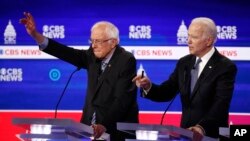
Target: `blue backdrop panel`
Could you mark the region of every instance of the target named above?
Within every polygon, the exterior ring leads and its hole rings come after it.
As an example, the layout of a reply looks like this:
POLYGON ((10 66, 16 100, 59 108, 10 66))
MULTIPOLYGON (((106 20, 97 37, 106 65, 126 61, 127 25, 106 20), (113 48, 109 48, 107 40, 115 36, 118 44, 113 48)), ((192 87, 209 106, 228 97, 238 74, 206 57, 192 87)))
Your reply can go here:
MULTIPOLYGON (((9 20, 11 20, 17 33, 17 44, 35 44, 35 42, 27 35, 23 26, 19 24, 19 19, 23 17, 23 12, 26 11, 31 12, 37 21, 37 29, 42 32, 44 25, 63 25, 65 29, 65 38, 59 40, 66 44, 77 45, 84 45, 88 44, 89 35, 91 26, 96 22, 102 20, 107 20, 112 22, 120 28, 122 45, 177 45, 176 38, 177 31, 183 19, 187 27, 190 23, 191 19, 195 17, 205 16, 214 19, 217 25, 228 27, 223 29, 227 33, 227 37, 223 37, 216 45, 231 46, 250 46, 250 30, 249 26, 250 22, 249 18, 250 12, 250 2, 242 0, 240 1, 214 0, 206 1, 195 0, 191 2, 187 0, 159 0, 155 1, 151 0, 126 0, 122 1, 110 0, 103 1, 95 0, 91 1, 73 0, 74 1, 66 0, 59 2, 55 0, 27 0, 23 1, 17 0, 4 0, 0 2, 1 7, 0 12, 0 33, 3 33, 9 20), (146 39, 140 38, 140 40, 131 39, 128 35, 130 25, 141 25, 145 26, 149 25, 151 30, 151 39, 146 39), (232 39, 232 34, 236 34, 237 39, 232 39), (236 29, 232 29, 231 27, 236 27, 236 29)), ((5 43, 1 40, 0 40, 0 45, 5 43)))
MULTIPOLYGON (((0 109, 40 109, 53 110, 63 90, 70 75, 76 68, 76 67, 59 60, 1 60, 0 68, 18 68, 22 68, 22 82, 15 81, 9 82, 1 82, 1 90, 0 109), (60 76, 58 77, 51 74, 55 70, 60 73, 60 76)), ((236 63, 239 71, 237 76, 234 94, 230 112, 249 112, 250 110, 249 102, 250 96, 249 80, 250 76, 249 72, 250 68, 249 62, 237 61, 236 63)), ((72 79, 67 89, 60 105, 58 109, 64 109, 77 110, 81 109, 85 100, 85 96, 87 85, 87 78, 85 70, 82 69, 73 75, 72 79)), ((143 64, 147 74, 154 82, 158 84, 167 79, 172 72, 174 67, 175 67, 176 61, 158 60, 159 61, 143 60, 139 60, 136 64, 143 64)), ((152 111, 159 111, 164 109, 168 103, 157 103, 140 97, 138 92, 138 102, 141 110, 152 111)), ((179 97, 177 97, 174 102, 170 110, 176 111, 180 111, 181 107, 179 97)))

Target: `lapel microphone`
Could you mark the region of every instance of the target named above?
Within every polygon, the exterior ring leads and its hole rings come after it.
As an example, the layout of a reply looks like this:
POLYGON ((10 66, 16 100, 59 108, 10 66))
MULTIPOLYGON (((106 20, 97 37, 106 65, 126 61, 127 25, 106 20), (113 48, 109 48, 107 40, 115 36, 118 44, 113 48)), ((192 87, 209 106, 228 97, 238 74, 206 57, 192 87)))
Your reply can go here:
POLYGON ((58 107, 63 96, 70 81, 74 73, 80 70, 82 68, 78 67, 76 67, 78 68, 74 70, 71 74, 65 86, 63 91, 60 96, 59 100, 56 105, 54 118, 57 118, 57 113, 58 107))

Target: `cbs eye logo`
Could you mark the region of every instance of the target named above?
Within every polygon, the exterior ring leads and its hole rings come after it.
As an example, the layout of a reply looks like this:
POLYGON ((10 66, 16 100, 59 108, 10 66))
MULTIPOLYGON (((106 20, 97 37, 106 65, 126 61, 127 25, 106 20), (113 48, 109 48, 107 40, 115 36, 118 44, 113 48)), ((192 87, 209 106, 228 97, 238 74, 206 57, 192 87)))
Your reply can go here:
POLYGON ((61 72, 57 69, 51 69, 49 73, 49 78, 53 81, 58 81, 59 80, 61 76, 61 72))

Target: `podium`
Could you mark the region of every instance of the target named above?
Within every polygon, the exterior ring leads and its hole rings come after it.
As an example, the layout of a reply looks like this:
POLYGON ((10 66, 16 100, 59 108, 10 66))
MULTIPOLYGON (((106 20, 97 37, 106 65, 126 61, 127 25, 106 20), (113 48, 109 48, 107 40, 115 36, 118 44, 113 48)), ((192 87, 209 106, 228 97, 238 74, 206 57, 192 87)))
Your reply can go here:
MULTIPOLYGON (((158 125, 146 124, 128 123, 124 123, 118 122, 117 125, 117 129, 123 132, 129 133, 131 134, 135 134, 136 138, 137 139, 126 139, 126 141, 150 141, 154 140, 161 141, 173 141, 171 140, 178 141, 192 141, 193 139, 193 132, 189 130, 181 128, 175 126, 165 125, 158 125)), ((205 136, 204 136, 202 140, 203 141, 218 141, 218 139, 213 138, 205 136)))
POLYGON ((231 140, 230 139, 230 128, 226 127, 220 127, 219 130, 220 140, 227 141, 231 140))
MULTIPOLYGON (((13 118, 12 120, 12 124, 19 126, 25 129, 26 131, 25 133, 21 133, 16 135, 20 140, 25 141, 91 141, 91 136, 93 135, 93 131, 92 127, 89 126, 81 123, 76 122, 71 119, 64 119, 44 118, 13 118)), ((103 140, 109 141, 111 139, 110 138, 109 134, 105 133, 100 137, 103 140)))

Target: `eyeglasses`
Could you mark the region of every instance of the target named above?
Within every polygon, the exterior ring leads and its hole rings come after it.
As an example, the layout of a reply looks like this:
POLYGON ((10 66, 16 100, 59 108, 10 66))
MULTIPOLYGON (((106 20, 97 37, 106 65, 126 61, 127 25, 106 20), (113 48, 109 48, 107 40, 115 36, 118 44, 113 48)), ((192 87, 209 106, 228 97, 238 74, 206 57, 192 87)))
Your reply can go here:
POLYGON ((89 44, 99 44, 100 45, 112 39, 112 38, 104 40, 98 39, 91 39, 89 40, 89 44))

